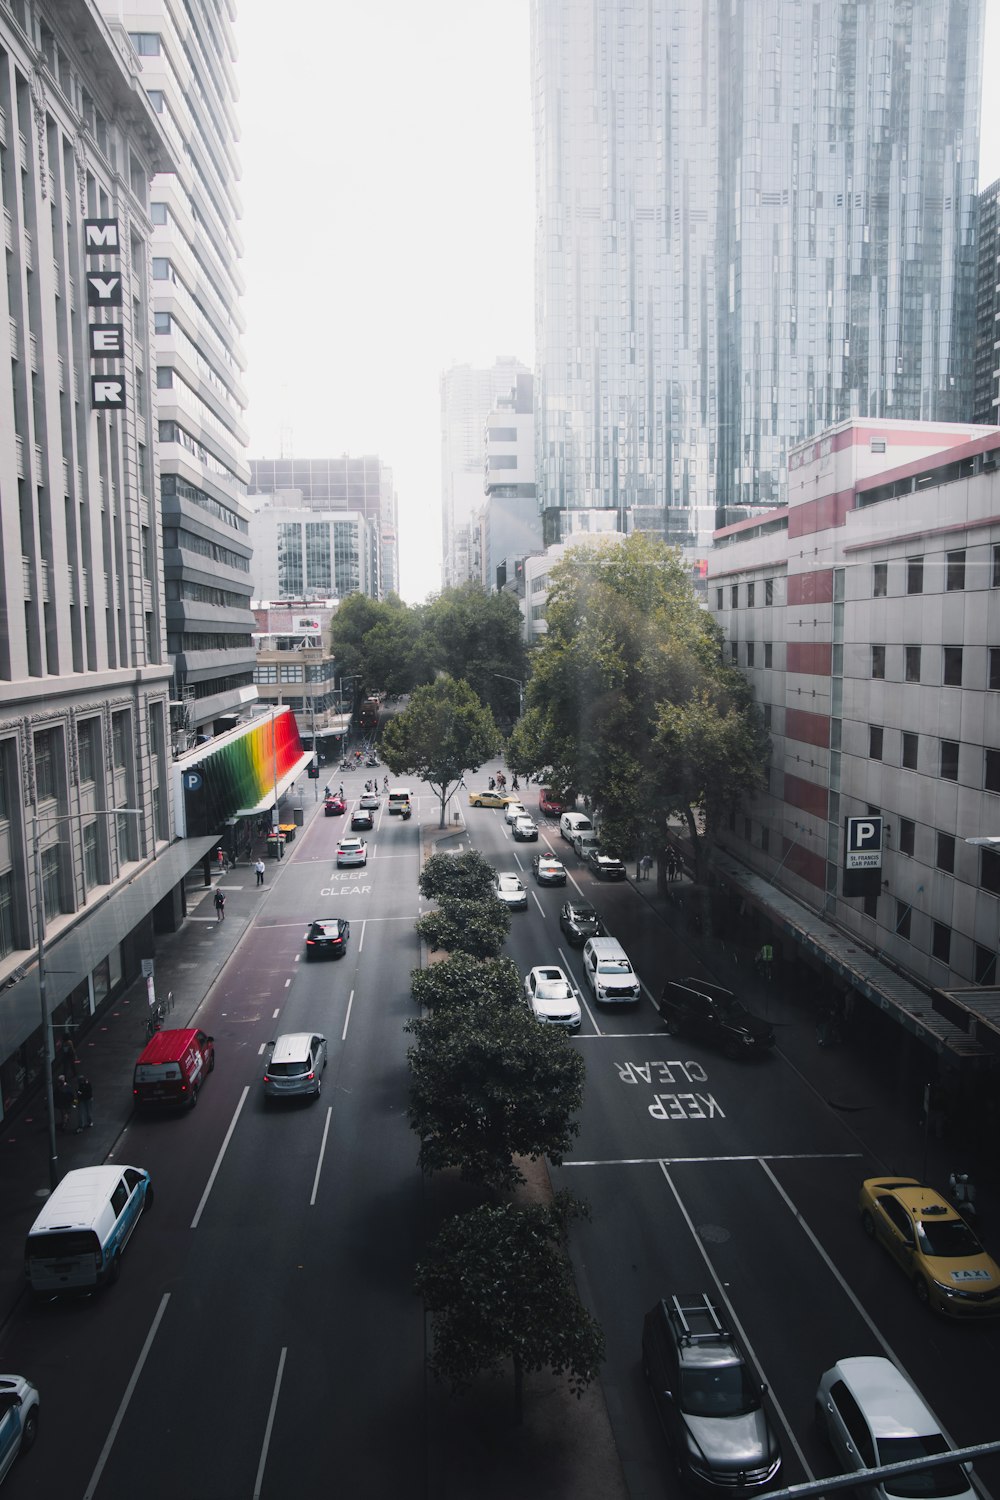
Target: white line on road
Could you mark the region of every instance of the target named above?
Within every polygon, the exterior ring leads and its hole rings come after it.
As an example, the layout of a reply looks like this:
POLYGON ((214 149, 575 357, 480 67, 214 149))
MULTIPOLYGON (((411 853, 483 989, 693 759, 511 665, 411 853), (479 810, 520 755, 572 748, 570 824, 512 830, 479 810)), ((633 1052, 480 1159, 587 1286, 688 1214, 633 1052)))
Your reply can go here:
POLYGON ((234 1132, 241 1112, 249 1093, 249 1086, 245 1086, 217 1156, 191 1225, 192 1230, 197 1228, 220 1168, 229 1143, 234 1132))
POLYGON ((268 1045, 267 1043, 261 1043, 258 1052, 258 1056, 263 1055, 268 1045))
POLYGON ((264 1434, 263 1444, 253 1494, 253 1500, 259 1500, 261 1493, 266 1462, 287 1352, 287 1346, 283 1346, 281 1350, 271 1402, 264 1434))
POLYGON ((291 982, 291 978, 287 978, 284 985, 286 989, 290 987, 291 982))
POLYGON ((319 1182, 332 1116, 332 1106, 328 1106, 312 1190, 309 1202, 314 1207, 317 1199, 319 1182))
POLYGON ((280 1013, 280 1008, 274 1008, 272 1015, 272 1019, 277 1019, 280 1013))
POLYGON ((590 1167, 636 1165, 697 1165, 717 1163, 738 1163, 743 1162, 762 1163, 766 1161, 847 1160, 862 1159, 863 1152, 826 1153, 771 1153, 767 1155, 700 1156, 635 1158, 576 1160, 564 1160, 561 1165, 567 1167, 590 1167))
POLYGON ((592 1037, 585 1033, 581 1033, 577 1036, 576 1040, 589 1039, 598 1039, 610 1041, 626 1041, 630 1042, 640 1039, 654 1039, 660 1041, 674 1041, 664 1030, 653 1033, 600 1033, 596 1036, 592 1037))
POLYGON ((533 889, 531 893, 539 911, 544 919, 545 911, 536 892, 533 889))
POLYGON ((359 941, 357 950, 359 955, 363 951, 366 923, 366 922, 362 920, 361 929, 361 935, 359 941))
POLYGON ((128 1407, 171 1295, 168 1291, 163 1296, 119 1406, 110 1430, 84 1494, 83 1500, 92 1500, 103 1473, 114 1442, 125 1416, 128 1407))
MULTIPOLYGON (((603 1035, 595 1017, 585 998, 582 986, 574 985, 574 989, 577 993, 579 1000, 588 1016, 597 1036, 603 1035)), ((570 976, 571 968, 565 952, 559 946, 558 951, 565 973, 570 976)))
POLYGON ((346 1039, 354 996, 353 988, 350 993, 344 1025, 341 1038, 342 1042, 346 1039))

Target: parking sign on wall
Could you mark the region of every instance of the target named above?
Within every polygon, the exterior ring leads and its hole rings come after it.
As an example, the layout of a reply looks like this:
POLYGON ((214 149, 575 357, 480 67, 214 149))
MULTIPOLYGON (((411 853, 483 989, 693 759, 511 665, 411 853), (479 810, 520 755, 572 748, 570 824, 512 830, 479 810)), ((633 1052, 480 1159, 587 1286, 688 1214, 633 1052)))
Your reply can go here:
POLYGON ((845 817, 843 892, 844 897, 864 897, 878 894, 881 888, 883 832, 883 819, 879 816, 845 817))

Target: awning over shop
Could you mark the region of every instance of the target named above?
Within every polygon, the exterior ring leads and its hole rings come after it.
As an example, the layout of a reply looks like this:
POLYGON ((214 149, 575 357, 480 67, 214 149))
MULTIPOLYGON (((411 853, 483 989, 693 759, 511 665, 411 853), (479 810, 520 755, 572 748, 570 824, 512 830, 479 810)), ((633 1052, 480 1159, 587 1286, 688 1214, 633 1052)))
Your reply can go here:
POLYGON ((712 861, 715 871, 748 899, 772 924, 827 969, 838 976, 938 1054, 949 1054, 953 1061, 971 1063, 988 1061, 990 1054, 975 1037, 935 1008, 934 998, 862 946, 859 940, 829 924, 804 904, 745 867, 726 853, 716 851, 712 861))
MULTIPOLYGON (((311 750, 302 754, 289 770, 278 778, 277 791, 279 801, 296 780, 306 776, 306 772, 313 760, 313 754, 311 750)), ((241 817, 258 815, 275 807, 275 794, 273 785, 260 800, 253 806, 238 809, 234 816, 241 817)))

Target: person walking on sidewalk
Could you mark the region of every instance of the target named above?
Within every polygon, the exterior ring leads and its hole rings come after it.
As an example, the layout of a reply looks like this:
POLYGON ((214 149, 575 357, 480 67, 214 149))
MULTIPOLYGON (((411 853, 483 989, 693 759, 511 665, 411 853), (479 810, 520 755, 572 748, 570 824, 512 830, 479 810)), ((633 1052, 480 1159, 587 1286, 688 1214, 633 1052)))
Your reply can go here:
POLYGON ((214 897, 214 903, 219 923, 223 922, 225 918, 225 896, 223 892, 217 888, 214 897))
POLYGON ((254 867, 256 875, 256 883, 258 887, 263 886, 264 882, 265 867, 263 859, 258 857, 254 867))
POLYGON ((79 1108, 78 1132, 84 1128, 93 1128, 93 1089, 90 1080, 86 1076, 82 1076, 78 1079, 77 1090, 77 1097, 79 1108))
POLYGON ((68 1131, 71 1127, 72 1117, 76 1108, 76 1097, 73 1089, 65 1075, 60 1073, 56 1080, 54 1088, 54 1103, 59 1115, 58 1124, 63 1131, 68 1131))

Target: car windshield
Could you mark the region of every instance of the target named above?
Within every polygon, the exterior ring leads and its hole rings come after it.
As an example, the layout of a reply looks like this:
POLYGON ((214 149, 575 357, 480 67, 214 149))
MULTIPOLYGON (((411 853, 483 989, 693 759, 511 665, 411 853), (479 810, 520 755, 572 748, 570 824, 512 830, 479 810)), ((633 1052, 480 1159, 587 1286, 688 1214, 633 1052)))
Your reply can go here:
POLYGON ((584 907, 570 908, 570 919, 580 923, 594 923, 597 919, 596 911, 591 908, 584 907))
POLYGON ((684 1411, 696 1416, 735 1416, 756 1409, 759 1404, 757 1391, 750 1380, 745 1366, 741 1364, 684 1370, 681 1373, 681 1403, 684 1411))
POLYGON ((965 1258, 982 1254, 982 1248, 976 1236, 962 1218, 937 1222, 921 1221, 916 1224, 917 1242, 921 1252, 929 1257, 952 1258, 965 1258))
POLYGON ((516 876, 508 875, 501 876, 499 882, 500 888, 505 890, 516 891, 521 889, 521 883, 516 876))
MULTIPOLYGON (((959 1464, 937 1467, 900 1476, 885 1483, 885 1493, 911 1500, 931 1500, 970 1492, 969 1481, 959 1464)), ((947 1451, 948 1445, 940 1434, 877 1440, 879 1465, 913 1460, 947 1451)))
POLYGON ((628 974, 632 972, 630 964, 627 959, 604 959, 599 964, 599 972, 603 974, 628 974))

